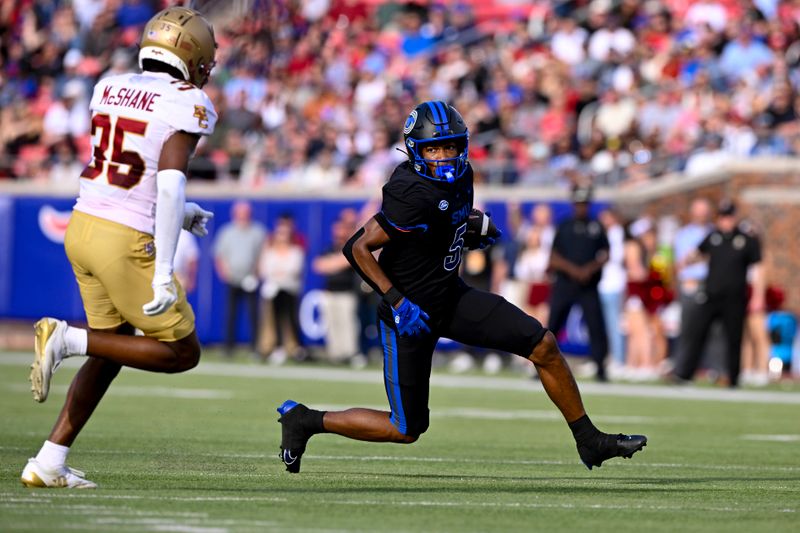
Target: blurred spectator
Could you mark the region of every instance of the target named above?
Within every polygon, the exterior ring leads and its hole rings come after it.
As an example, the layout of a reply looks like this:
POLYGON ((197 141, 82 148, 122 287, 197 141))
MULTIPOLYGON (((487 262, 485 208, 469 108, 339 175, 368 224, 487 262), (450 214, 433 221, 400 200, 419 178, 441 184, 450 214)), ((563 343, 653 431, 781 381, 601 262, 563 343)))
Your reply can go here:
MULTIPOLYGON (((598 0, 575 3, 485 1, 473 12, 473 3, 453 5, 442 0, 419 3, 398 3, 320 0, 313 2, 258 2, 248 17, 215 20, 219 49, 211 83, 205 87, 221 114, 217 133, 195 160, 192 178, 237 179, 246 187, 293 186, 293 180, 305 176, 322 143, 335 151, 332 162, 352 185, 382 181, 383 174, 373 172, 387 148, 393 152, 409 101, 444 99, 464 109, 473 131, 472 163, 488 183, 566 184, 563 173, 588 168, 602 177, 602 183, 639 182, 684 168, 687 156, 707 143, 707 134, 723 136, 722 151, 737 157, 762 154, 796 155, 800 150, 798 120, 785 105, 786 90, 793 101, 800 81, 796 67, 800 53, 798 11, 792 2, 757 1, 646 2, 598 0), (225 106, 230 113, 230 124, 224 126, 225 106), (729 127, 720 127, 718 120, 735 122, 729 127), (294 137, 307 140, 302 148, 294 137), (518 21, 528 15, 529 25, 518 21)), ((132 59, 142 22, 166 3, 155 0, 55 2, 16 2, 9 6, 0 43, 3 66, 0 108, 15 103, 34 129, 48 111, 57 128, 41 137, 24 138, 27 144, 50 143, 68 128, 82 150, 89 117, 63 118, 73 108, 61 98, 68 83, 79 80, 87 88, 102 76, 136 67, 132 59)), ((5 164, 6 172, 24 178, 39 163, 29 160, 19 165, 5 164)), ((18 146, 4 144, 3 155, 7 160, 17 155, 18 146)))
POLYGON ((258 345, 258 352, 263 362, 268 360, 272 364, 282 364, 286 359, 301 360, 305 358, 301 342, 299 322, 299 296, 302 289, 303 272, 305 261, 305 250, 294 241, 294 229, 292 220, 285 217, 278 219, 271 236, 265 241, 258 260, 258 274, 262 284, 260 293, 262 304, 262 313, 258 345))
MULTIPOLYGON (((741 361, 741 384, 760 387, 769 384, 770 341, 767 329, 767 286, 769 282, 766 267, 768 263, 766 252, 762 249, 762 261, 751 266, 748 271, 748 305, 743 330, 741 361), (752 298, 760 293, 765 296, 752 298)), ((760 234, 751 222, 743 221, 742 226, 756 235, 760 234)))
MULTIPOLYGON (((747 272, 750 267, 759 265, 761 261, 761 246, 758 238, 749 228, 740 226, 736 216, 736 208, 732 201, 724 200, 719 204, 717 223, 714 229, 699 245, 696 250, 684 259, 682 266, 708 257, 709 269, 702 300, 695 317, 683 317, 688 321, 684 330, 685 350, 674 371, 674 379, 686 381, 692 379, 699 365, 703 347, 712 322, 719 318, 723 321, 727 342, 727 384, 731 387, 738 386, 740 366, 742 334, 747 306, 757 309, 764 307, 764 291, 754 290, 748 304, 747 297, 747 272)), ((754 279, 753 286, 763 288, 763 282, 754 279)), ((757 276, 761 274, 759 267, 754 270, 757 276)))
MULTIPOLYGON (((714 228, 712 221, 712 206, 708 199, 700 197, 693 199, 690 205, 688 215, 688 222, 678 230, 674 238, 673 247, 674 269, 681 313, 679 340, 674 360, 678 361, 683 359, 683 353, 688 349, 685 345, 687 328, 696 315, 705 298, 704 286, 708 271, 708 265, 704 262, 695 262, 690 264, 685 260, 698 246, 714 228)), ((705 347, 700 348, 705 351, 705 347)))
POLYGON ((518 255, 514 267, 514 274, 517 279, 524 284, 525 301, 521 307, 529 314, 543 323, 547 323, 549 318, 550 279, 548 273, 548 269, 550 254, 550 247, 544 243, 542 228, 536 226, 529 228, 525 242, 518 255))
POLYGON ((43 128, 44 132, 43 140, 46 144, 51 145, 67 136, 78 138, 89 133, 90 122, 88 102, 86 97, 84 84, 78 80, 71 80, 64 85, 62 94, 47 110, 44 116, 43 128))
POLYGON ((745 77, 753 77, 758 70, 772 63, 774 59, 774 54, 770 48, 760 41, 754 38, 752 27, 745 24, 740 27, 735 39, 727 43, 724 47, 719 61, 722 72, 733 82, 745 77))
POLYGON ((249 323, 251 353, 256 354, 256 341, 258 333, 258 295, 257 290, 259 286, 257 271, 259 256, 267 232, 262 224, 252 220, 252 205, 248 202, 240 200, 234 203, 231 209, 231 221, 220 228, 214 244, 214 258, 217 274, 227 286, 226 309, 226 324, 224 344, 226 357, 231 357, 236 343, 240 304, 244 302, 249 323))
POLYGON ((571 17, 566 17, 558 20, 557 25, 557 30, 553 33, 551 41, 551 47, 554 57, 563 62, 569 65, 577 65, 583 62, 586 56, 586 42, 588 37, 588 33, 585 29, 578 26, 575 18, 571 17))
POLYGON ((340 166, 335 164, 333 150, 326 146, 321 149, 305 170, 304 174, 299 178, 298 187, 318 191, 334 189, 342 185, 344 178, 344 169, 340 166))
POLYGON ((353 366, 362 366, 366 359, 359 349, 358 296, 355 291, 359 281, 357 276, 342 252, 343 247, 355 229, 352 224, 340 219, 331 225, 332 241, 331 246, 312 261, 312 270, 324 278, 321 306, 322 315, 325 325, 325 351, 327 360, 334 363, 350 362, 353 366))
POLYGON ((196 238, 190 231, 182 230, 180 233, 174 258, 174 273, 179 282, 187 294, 191 294, 195 291, 197 283, 197 273, 199 258, 199 249, 196 238))
POLYGON ((49 181, 53 183, 62 184, 75 184, 84 169, 84 163, 78 159, 77 148, 71 136, 65 136, 52 144, 50 148, 49 175, 49 181))
POLYGON ((554 238, 549 264, 550 269, 556 274, 550 297, 550 315, 547 328, 555 333, 559 332, 565 325, 572 305, 579 304, 583 312, 583 317, 589 331, 591 357, 596 366, 596 377, 598 381, 607 381, 605 366, 608 344, 602 310, 597 289, 603 265, 607 262, 609 245, 605 232, 601 224, 590 217, 591 188, 585 185, 576 185, 572 191, 574 215, 560 224, 554 238))
POLYGON ((609 349, 611 360, 608 366, 609 375, 613 378, 625 367, 626 359, 625 338, 622 325, 622 319, 627 280, 627 276, 625 268, 625 231, 621 223, 619 215, 613 208, 603 209, 598 218, 605 230, 609 244, 609 260, 603 267, 598 289, 609 342, 609 349))
POLYGON ((627 298, 625 304, 625 321, 627 325, 628 341, 626 359, 626 377, 635 380, 653 380, 659 377, 658 365, 667 356, 667 341, 660 312, 668 302, 664 281, 654 267, 654 261, 657 250, 657 233, 653 222, 648 218, 640 218, 629 225, 629 237, 625 244, 625 264, 627 276, 627 298))
POLYGON ((715 0, 699 0, 691 5, 685 14, 685 21, 688 27, 695 29, 697 31, 703 31, 709 29, 715 32, 722 32, 726 27, 728 20, 728 15, 723 5, 715 0))
POLYGON ((686 165, 685 172, 689 175, 696 175, 705 173, 719 169, 723 164, 732 159, 731 155, 722 149, 723 138, 718 134, 714 133, 709 133, 704 136, 702 146, 689 156, 686 165))
POLYGON ((513 274, 524 285, 521 302, 518 306, 526 310, 544 324, 548 322, 549 316, 550 281, 549 259, 555 234, 555 228, 553 224, 551 207, 545 203, 538 203, 531 209, 530 220, 521 222, 515 232, 515 239, 518 243, 519 250, 514 261, 513 274))

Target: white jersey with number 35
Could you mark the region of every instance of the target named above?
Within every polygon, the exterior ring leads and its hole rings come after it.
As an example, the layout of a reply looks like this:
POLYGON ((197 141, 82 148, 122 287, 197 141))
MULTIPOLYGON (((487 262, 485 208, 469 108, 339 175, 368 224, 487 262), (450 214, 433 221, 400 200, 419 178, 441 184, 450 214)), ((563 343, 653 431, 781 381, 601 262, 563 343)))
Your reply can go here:
POLYGON ((156 179, 159 158, 164 144, 171 135, 178 131, 201 135, 211 135, 218 117, 206 93, 193 85, 164 73, 144 72, 126 74, 105 78, 96 84, 91 102, 93 157, 81 175, 80 190, 75 209, 92 215, 119 223, 153 235, 157 192, 156 179))

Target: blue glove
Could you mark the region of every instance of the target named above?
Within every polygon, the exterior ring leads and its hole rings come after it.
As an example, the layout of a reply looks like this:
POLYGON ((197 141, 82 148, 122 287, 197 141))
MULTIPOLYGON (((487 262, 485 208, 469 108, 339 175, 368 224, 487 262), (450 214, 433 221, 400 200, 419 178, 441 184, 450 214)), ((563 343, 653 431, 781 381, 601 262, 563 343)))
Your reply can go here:
POLYGON ((502 231, 495 226, 490 213, 483 213, 477 209, 472 209, 468 217, 467 226, 467 230, 464 237, 467 248, 472 249, 484 249, 494 244, 499 240, 502 235, 502 231))
POLYGON ((416 336, 424 331, 430 333, 430 329, 425 321, 429 319, 429 315, 418 306, 405 298, 399 308, 390 307, 392 311, 394 321, 398 331, 401 336, 416 336))

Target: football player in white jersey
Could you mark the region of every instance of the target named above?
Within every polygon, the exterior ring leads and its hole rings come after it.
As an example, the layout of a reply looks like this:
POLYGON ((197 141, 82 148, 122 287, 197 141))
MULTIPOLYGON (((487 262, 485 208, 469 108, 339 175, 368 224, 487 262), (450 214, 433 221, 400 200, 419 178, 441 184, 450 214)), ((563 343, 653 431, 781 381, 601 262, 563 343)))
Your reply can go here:
POLYGON ((86 479, 83 473, 66 466, 67 452, 122 366, 167 373, 183 372, 197 365, 201 350, 195 331, 195 317, 182 288, 173 275, 173 260, 181 227, 203 237, 207 232, 205 224, 213 214, 185 200, 186 167, 201 135, 212 134, 217 117, 211 101, 201 89, 213 68, 216 45, 212 25, 195 10, 174 6, 155 15, 144 28, 139 56, 141 72, 108 77, 97 83, 91 102, 94 155, 80 177, 80 192, 65 237, 65 248, 80 289, 89 329, 76 328, 54 318, 43 318, 35 324, 35 356, 31 374, 33 397, 38 402, 46 401, 52 374, 66 356, 89 356, 72 382, 63 407, 52 430, 37 456, 29 460, 20 478, 27 487, 94 488, 96 484, 86 479), (145 336, 133 336, 137 328, 145 336))

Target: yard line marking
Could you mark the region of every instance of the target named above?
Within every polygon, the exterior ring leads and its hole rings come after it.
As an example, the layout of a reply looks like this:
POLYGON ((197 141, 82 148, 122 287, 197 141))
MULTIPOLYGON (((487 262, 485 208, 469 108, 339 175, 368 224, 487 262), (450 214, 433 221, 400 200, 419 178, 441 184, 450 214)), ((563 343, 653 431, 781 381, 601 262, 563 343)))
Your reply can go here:
MULTIPOLYGON (((497 502, 433 501, 364 500, 318 500, 320 504, 341 505, 404 506, 438 507, 491 508, 547 508, 573 510, 578 509, 680 511, 738 512, 743 513, 762 512, 797 513, 797 508, 783 508, 772 511, 766 510, 762 507, 726 507, 679 505, 603 504, 512 502, 497 502)), ((221 499, 225 501, 238 502, 259 502, 296 503, 303 500, 302 495, 295 498, 228 496, 221 499)), ((115 499, 116 495, 106 495, 98 493, 90 494, 65 494, 53 495, 51 500, 39 499, 38 503, 54 504, 59 502, 52 500, 65 499, 115 499)), ((161 500, 166 498, 181 501, 185 499, 178 497, 140 496, 125 499, 161 500)), ((6 497, 14 493, 0 493, 0 496, 6 497)), ((123 511, 123 509, 108 507, 109 510, 123 511)), ((211 520, 211 523, 224 522, 226 518, 219 521, 211 520)), ((100 508, 102 506, 87 506, 100 508)))
MULTIPOLYGON (((791 472, 800 471, 800 467, 759 465, 758 466, 742 465, 683 464, 679 463, 647 463, 643 462, 629 463, 618 462, 615 466, 627 467, 676 468, 684 468, 714 470, 742 470, 761 471, 768 470, 772 471, 791 472)), ((309 459, 357 461, 426 462, 441 463, 474 463, 484 458, 446 457, 383 456, 339 456, 306 454, 309 459)), ((543 466, 552 465, 556 466, 578 464, 578 461, 542 460, 500 460, 492 459, 492 464, 519 465, 536 465, 543 466)))
MULTIPOLYGON (((44 488, 41 492, 36 489, 35 498, 35 503, 52 503, 56 500, 63 499, 101 499, 141 501, 166 500, 184 502, 212 502, 245 501, 266 502, 285 503, 289 501, 286 497, 268 496, 249 496, 245 497, 235 496, 179 496, 161 495, 157 496, 141 495, 106 494, 101 492, 87 493, 62 492, 54 493, 44 488)), ((8 498, 19 497, 19 493, 0 492, 0 506, 8 498)))
MULTIPOLYGON (((304 454, 305 458, 332 461, 380 462, 380 461, 397 462, 444 463, 458 463, 471 464, 489 459, 485 457, 455 457, 371 455, 330 455, 304 454)), ((638 461, 636 462, 617 462, 616 466, 627 468, 679 468, 713 470, 795 472, 800 472, 800 466, 766 465, 727 465, 676 463, 651 463, 638 461)), ((556 466, 580 464, 577 459, 573 461, 553 460, 515 460, 511 459, 501 460, 491 458, 493 464, 532 466, 556 466)), ((220 457, 234 459, 250 459, 259 460, 277 458, 277 453, 197 453, 192 455, 203 457, 220 457)), ((125 456, 140 455, 142 451, 119 449, 117 450, 91 450, 90 455, 121 455, 125 456)), ((0 446, 0 450, 22 452, 29 451, 29 448, 0 446)), ((163 456, 175 455, 186 456, 186 452, 175 453, 163 452, 163 456)), ((203 473, 206 477, 222 476, 227 474, 203 473)), ((261 477, 266 474, 254 473, 248 477, 261 477)), ((135 499, 139 496, 118 496, 122 498, 128 498, 135 499)), ((236 474, 241 477, 245 474, 236 474)))
MULTIPOLYGON (((234 397, 234 393, 229 390, 211 389, 196 389, 176 388, 153 386, 120 386, 114 385, 113 389, 115 396, 140 397, 155 397, 204 400, 229 400, 234 397)), ((30 389, 30 385, 21 383, 19 384, 8 384, 6 388, 14 392, 28 392, 30 389)), ((59 394, 66 394, 69 385, 52 385, 50 391, 59 394)))
MULTIPOLYGON (((800 393, 746 390, 713 389, 690 386, 674 386, 598 383, 580 382, 579 387, 584 395, 657 398, 681 400, 692 400, 800 405, 800 393)), ((348 383, 382 384, 382 371, 372 369, 358 370, 304 366, 292 367, 276 367, 201 361, 191 372, 195 374, 244 378, 313 381, 348 383)), ((431 378, 431 386, 445 388, 495 390, 544 393, 539 382, 522 378, 433 374, 431 378)), ((30 364, 32 354, 21 352, 0 353, 0 365, 17 366, 30 364)), ((62 366, 77 368, 83 363, 82 358, 74 357, 65 360, 62 366)))
MULTIPOLYGON (((388 501, 368 500, 320 500, 320 504, 347 505, 365 505, 380 506, 441 507, 452 508, 456 507, 471 508, 481 507, 488 508, 520 508, 541 509, 539 508, 572 510, 581 509, 604 510, 643 510, 666 511, 688 511, 729 512, 743 513, 766 512, 762 507, 716 507, 694 506, 645 505, 637 504, 628 505, 618 504, 606 504, 552 503, 516 502, 474 502, 452 501, 402 501, 392 500, 388 501)), ((776 512, 795 512, 794 509, 773 511, 776 512)))
POLYGON ((103 526, 135 526, 142 527, 144 531, 159 531, 183 533, 228 533, 230 530, 224 527, 207 527, 178 522, 171 520, 137 519, 113 518, 105 519, 90 519, 91 523, 103 526))
POLYGON ((800 441, 800 435, 784 434, 746 434, 740 436, 740 439, 745 440, 775 442, 796 442, 800 441))

